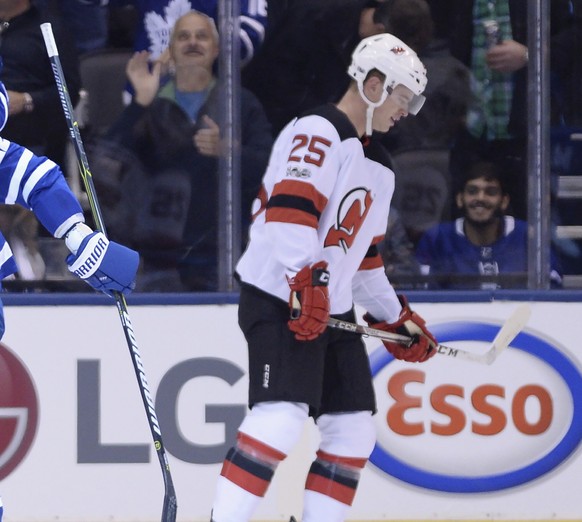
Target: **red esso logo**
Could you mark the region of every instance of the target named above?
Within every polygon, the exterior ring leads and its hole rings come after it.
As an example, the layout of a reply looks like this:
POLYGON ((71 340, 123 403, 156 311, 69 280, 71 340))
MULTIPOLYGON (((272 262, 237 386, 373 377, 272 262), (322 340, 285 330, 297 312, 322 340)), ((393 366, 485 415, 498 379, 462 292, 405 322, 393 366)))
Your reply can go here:
POLYGON ((395 361, 387 365, 376 375, 375 382, 378 404, 378 446, 389 449, 390 453, 413 468, 444 475, 479 477, 508 472, 522 467, 538 459, 559 443, 572 421, 573 403, 569 388, 559 374, 541 360, 514 350, 507 350, 492 367, 436 357, 421 365, 412 365, 395 361))
POLYGON ((25 366, 6 345, 0 343, 0 481, 6 477, 21 463, 31 446, 37 429, 38 417, 38 403, 37 396, 33 382, 25 366))
MULTIPOLYGON (((511 411, 506 414, 502 402, 498 405, 494 404, 495 398, 506 399, 505 387, 493 384, 483 384, 474 388, 470 394, 470 403, 475 412, 484 416, 483 422, 477 419, 470 420, 470 432, 480 435, 495 435, 501 433, 508 424, 508 414, 516 429, 523 434, 536 435, 544 433, 550 426, 553 415, 553 403, 549 392, 545 387, 538 385, 526 385, 518 389, 511 400, 511 411), (526 409, 528 399, 536 400, 540 411, 531 420, 527 418, 526 409)), ((425 422, 408 422, 405 417, 408 410, 422 407, 422 397, 410 395, 406 392, 406 386, 411 383, 425 383, 425 373, 417 370, 404 370, 392 376, 388 384, 388 392, 395 402, 389 409, 386 416, 387 424, 393 432, 402 435, 419 435, 425 432, 425 422)), ((468 390, 456 384, 443 384, 435 387, 430 393, 429 399, 432 410, 444 417, 444 423, 433 419, 426 424, 430 432, 438 435, 451 436, 462 432, 469 422, 463 404, 454 405, 455 397, 462 399, 466 397, 468 390)))

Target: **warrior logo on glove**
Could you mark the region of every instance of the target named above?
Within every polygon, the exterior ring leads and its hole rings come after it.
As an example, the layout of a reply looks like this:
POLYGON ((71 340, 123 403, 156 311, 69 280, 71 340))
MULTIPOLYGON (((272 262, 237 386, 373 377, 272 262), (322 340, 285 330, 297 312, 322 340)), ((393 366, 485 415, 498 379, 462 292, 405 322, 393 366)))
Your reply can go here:
POLYGON ((127 294, 131 292, 135 286, 135 277, 139 263, 139 257, 138 253, 124 246, 109 240, 102 232, 93 230, 81 223, 77 223, 66 233, 66 243, 72 253, 66 258, 69 270, 85 281, 95 289, 103 292, 111 296, 116 292, 127 294))
POLYGON ((98 268, 102 258, 109 245, 109 240, 102 234, 100 235, 94 235, 88 243, 86 249, 87 257, 84 259, 77 259, 75 263, 71 266, 71 271, 81 278, 86 278, 93 274, 98 268))

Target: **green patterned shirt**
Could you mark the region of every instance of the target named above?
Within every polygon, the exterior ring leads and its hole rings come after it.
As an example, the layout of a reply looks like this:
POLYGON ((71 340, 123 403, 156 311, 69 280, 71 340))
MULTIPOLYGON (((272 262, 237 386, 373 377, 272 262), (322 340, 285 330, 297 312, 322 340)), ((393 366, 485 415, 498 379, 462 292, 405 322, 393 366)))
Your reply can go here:
POLYGON ((473 136, 490 140, 511 138, 508 130, 508 126, 512 96, 513 86, 511 73, 502 73, 491 71, 486 64, 485 57, 490 43, 486 28, 490 25, 496 23, 498 35, 497 42, 512 39, 508 0, 475 0, 473 11, 472 73, 472 89, 475 96, 474 105, 469 109, 467 117, 467 126, 473 136))

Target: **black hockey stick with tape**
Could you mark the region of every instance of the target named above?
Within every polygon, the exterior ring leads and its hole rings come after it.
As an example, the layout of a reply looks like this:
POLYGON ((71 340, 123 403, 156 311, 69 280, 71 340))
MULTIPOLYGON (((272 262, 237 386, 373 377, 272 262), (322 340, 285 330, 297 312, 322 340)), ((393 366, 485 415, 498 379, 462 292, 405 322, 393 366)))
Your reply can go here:
MULTIPOLYGON (((525 326, 531 314, 530 307, 526 304, 521 304, 511 315, 502 326, 488 349, 485 353, 477 353, 468 351, 439 344, 437 347, 437 354, 460 359, 467 360, 489 365, 495 361, 501 352, 505 350, 513 340, 525 326)), ((405 346, 409 346, 413 343, 413 338, 406 336, 340 320, 334 318, 330 318, 328 324, 330 327, 390 341, 396 342, 405 346)))
MULTIPOLYGON (((139 350, 136 341, 125 298, 121 292, 114 292, 114 297, 118 310, 140 390, 154 444, 162 470, 165 490, 161 522, 175 522, 177 514, 177 502, 175 490, 157 416, 154 407, 154 403, 147 382, 139 350)), ((67 87, 51 25, 50 23, 42 23, 41 29, 56 83, 61 103, 77 158, 79 169, 87 195, 95 225, 102 233, 106 235, 105 227, 98 201, 97 196, 77 122, 74 117, 72 104, 67 87)))

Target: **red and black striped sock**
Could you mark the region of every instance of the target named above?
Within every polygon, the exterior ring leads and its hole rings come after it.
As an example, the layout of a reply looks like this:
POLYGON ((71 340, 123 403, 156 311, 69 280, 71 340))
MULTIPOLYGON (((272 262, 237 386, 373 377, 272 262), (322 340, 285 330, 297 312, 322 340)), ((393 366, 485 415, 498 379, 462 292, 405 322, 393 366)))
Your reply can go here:
POLYGON ((360 476, 360 472, 367 462, 366 458, 359 458, 343 457, 329 454, 320 450, 317 453, 317 458, 311 465, 307 479, 305 489, 313 491, 330 497, 346 505, 351 506, 355 495, 360 476))
POLYGON ((273 477, 276 467, 287 455, 239 431, 237 438, 237 443, 227 454, 222 468, 221 475, 241 488, 258 497, 264 496, 273 477))

